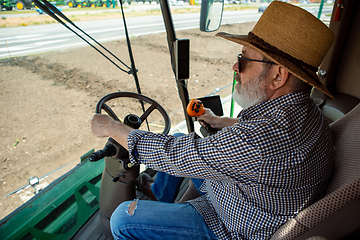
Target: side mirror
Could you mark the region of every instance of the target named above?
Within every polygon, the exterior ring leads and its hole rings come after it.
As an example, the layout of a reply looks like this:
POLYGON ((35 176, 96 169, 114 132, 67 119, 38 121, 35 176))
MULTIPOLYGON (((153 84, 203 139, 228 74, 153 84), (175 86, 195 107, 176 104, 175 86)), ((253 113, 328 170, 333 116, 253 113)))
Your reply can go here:
POLYGON ((223 6, 224 0, 202 0, 201 6, 200 19, 200 29, 201 31, 210 32, 217 30, 219 27, 221 22, 223 10, 223 6))

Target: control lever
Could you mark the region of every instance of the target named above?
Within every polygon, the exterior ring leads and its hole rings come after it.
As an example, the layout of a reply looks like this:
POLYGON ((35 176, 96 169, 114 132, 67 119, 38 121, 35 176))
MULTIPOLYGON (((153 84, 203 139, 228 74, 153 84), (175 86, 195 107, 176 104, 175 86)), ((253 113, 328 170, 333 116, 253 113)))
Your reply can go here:
POLYGON ((115 155, 116 154, 116 150, 114 146, 110 144, 109 144, 105 146, 104 149, 96 151, 97 152, 92 153, 89 157, 89 161, 94 162, 98 161, 104 158, 105 157, 110 157, 115 155))
MULTIPOLYGON (((187 111, 188 115, 192 117, 196 117, 200 116, 205 113, 204 105, 203 104, 201 100, 195 99, 191 99, 187 107, 187 111)), ((218 129, 212 128, 210 125, 205 122, 203 122, 204 124, 204 128, 211 134, 217 133, 218 129)))

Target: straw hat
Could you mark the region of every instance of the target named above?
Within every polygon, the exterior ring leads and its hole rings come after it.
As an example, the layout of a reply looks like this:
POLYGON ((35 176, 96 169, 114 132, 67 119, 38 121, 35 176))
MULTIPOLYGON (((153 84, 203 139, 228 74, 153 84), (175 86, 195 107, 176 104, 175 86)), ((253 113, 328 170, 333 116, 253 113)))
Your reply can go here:
POLYGON ((270 4, 252 30, 248 35, 237 35, 220 32, 215 35, 251 48, 257 51, 277 64, 285 68, 296 77, 318 89, 333 98, 332 94, 328 90, 320 81, 316 73, 325 55, 332 44, 335 37, 333 33, 327 26, 306 10, 288 3, 275 1, 270 4))

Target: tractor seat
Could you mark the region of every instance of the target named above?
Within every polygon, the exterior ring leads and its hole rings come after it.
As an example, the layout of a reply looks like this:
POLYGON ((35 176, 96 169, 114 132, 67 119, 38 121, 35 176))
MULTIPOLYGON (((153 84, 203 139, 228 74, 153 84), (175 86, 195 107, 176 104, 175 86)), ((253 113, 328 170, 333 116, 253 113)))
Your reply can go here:
POLYGON ((357 106, 343 117, 330 125, 335 149, 334 167, 325 196, 321 199, 302 211, 293 218, 288 221, 275 232, 271 239, 279 239, 283 240, 292 239, 360 239, 360 103, 357 106))

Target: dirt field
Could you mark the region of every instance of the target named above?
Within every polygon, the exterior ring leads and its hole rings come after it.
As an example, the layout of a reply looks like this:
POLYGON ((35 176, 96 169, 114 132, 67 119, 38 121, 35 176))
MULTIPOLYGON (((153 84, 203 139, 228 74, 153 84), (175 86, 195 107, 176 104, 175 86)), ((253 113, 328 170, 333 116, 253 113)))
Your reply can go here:
MULTIPOLYGON (((33 188, 27 188, 18 193, 3 197, 7 194, 28 184, 28 179, 33 176, 42 177, 57 169, 40 183, 43 187, 79 163, 81 156, 92 149, 98 150, 104 146, 106 139, 98 139, 91 134, 89 124, 97 102, 101 97, 111 92, 122 91, 136 92, 135 84, 132 77, 120 71, 90 47, 85 47, 66 51, 51 52, 37 55, 0 60, 0 130, 1 134, 0 143, 1 184, 0 195, 0 218, 4 217, 33 195, 33 188)), ((132 46, 142 92, 162 105, 170 115, 172 127, 184 119, 174 77, 170 65, 169 53, 165 33, 131 38, 132 46)), ((177 38, 189 38, 191 46, 190 77, 188 84, 190 98, 201 97, 213 92, 215 88, 222 88, 232 82, 232 65, 236 60, 236 54, 241 50, 240 46, 222 39, 213 37, 215 33, 202 33, 197 29, 177 32, 177 38)), ((125 39, 103 44, 121 59, 129 63, 125 39)), ((221 31, 245 34, 253 27, 253 23, 220 27, 221 31)), ((123 113, 137 111, 132 104, 124 104, 120 102, 117 106, 123 113)), ((223 96, 229 95, 231 91, 230 86, 218 93, 223 96)))

